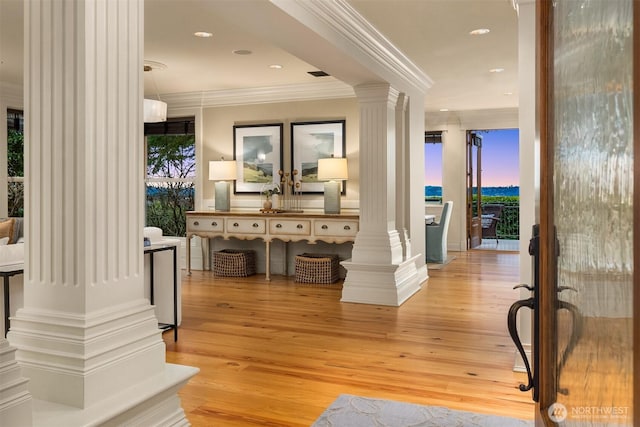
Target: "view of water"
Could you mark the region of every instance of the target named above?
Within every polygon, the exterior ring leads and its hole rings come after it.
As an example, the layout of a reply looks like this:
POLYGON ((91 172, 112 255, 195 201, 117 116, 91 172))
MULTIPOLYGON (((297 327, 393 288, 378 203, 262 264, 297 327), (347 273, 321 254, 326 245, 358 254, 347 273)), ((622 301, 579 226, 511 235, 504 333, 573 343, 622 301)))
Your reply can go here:
MULTIPOLYGON (((519 196, 519 186, 507 186, 503 187, 482 187, 482 194, 485 196, 519 196)), ((442 187, 438 186, 425 186, 425 196, 430 197, 442 197, 442 187)))

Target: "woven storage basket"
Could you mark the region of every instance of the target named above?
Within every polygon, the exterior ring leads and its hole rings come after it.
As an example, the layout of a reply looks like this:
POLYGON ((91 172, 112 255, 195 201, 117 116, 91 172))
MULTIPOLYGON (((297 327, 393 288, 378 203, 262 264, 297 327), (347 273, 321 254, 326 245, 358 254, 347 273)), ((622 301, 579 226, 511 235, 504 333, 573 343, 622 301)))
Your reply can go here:
POLYGON ((331 284, 339 280, 339 259, 338 255, 332 254, 310 254, 304 253, 295 257, 295 281, 302 283, 331 284))
POLYGON ((256 273, 256 264, 255 260, 256 256, 254 250, 243 250, 226 249, 213 252, 213 257, 214 275, 222 277, 247 277, 256 273))

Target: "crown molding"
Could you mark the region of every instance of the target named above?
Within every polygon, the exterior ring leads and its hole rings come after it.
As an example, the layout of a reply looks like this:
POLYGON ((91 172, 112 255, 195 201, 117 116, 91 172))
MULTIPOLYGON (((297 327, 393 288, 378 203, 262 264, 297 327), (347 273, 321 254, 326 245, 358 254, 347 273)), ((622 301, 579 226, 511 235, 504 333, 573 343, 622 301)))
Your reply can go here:
POLYGON ((324 0, 271 0, 271 2, 307 26, 315 31, 350 55, 359 59, 373 72, 380 75, 391 84, 404 90, 410 87, 423 93, 433 85, 433 81, 414 63, 351 6, 344 0, 335 0, 331 2, 324 0))
POLYGON ((326 99, 348 98, 355 97, 354 88, 339 81, 287 85, 242 89, 192 92, 161 95, 161 99, 168 103, 169 110, 181 108, 200 107, 204 108, 234 106, 253 104, 259 104, 326 99))

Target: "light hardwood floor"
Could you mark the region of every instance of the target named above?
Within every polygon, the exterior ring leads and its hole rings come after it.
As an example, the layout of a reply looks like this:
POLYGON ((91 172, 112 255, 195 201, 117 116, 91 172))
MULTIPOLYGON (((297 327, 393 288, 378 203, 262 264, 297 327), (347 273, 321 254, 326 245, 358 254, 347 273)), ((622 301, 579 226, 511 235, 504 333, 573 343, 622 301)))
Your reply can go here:
POLYGON ((291 277, 274 276, 272 282, 264 282, 264 274, 246 278, 215 278, 211 272, 194 271, 191 277, 183 276, 183 319, 178 343, 173 343, 173 332, 164 333, 168 362, 196 366, 201 370, 179 394, 187 416, 193 426, 309 426, 339 394, 344 393, 528 419, 533 419, 534 408, 529 393, 519 392, 518 387, 526 375, 512 372, 515 350, 506 327, 506 311, 519 294, 511 288, 518 283, 518 254, 505 252, 471 251, 455 254, 457 258, 443 269, 430 271, 430 277, 421 290, 400 307, 375 306, 340 302, 341 284, 325 286, 296 284, 291 277))

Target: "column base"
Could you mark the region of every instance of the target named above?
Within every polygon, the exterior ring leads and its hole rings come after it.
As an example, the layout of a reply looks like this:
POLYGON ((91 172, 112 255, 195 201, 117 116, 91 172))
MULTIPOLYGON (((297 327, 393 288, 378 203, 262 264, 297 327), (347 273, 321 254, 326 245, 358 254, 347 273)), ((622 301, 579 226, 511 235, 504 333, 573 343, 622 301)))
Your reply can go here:
POLYGON ((199 372, 199 368, 170 364, 166 364, 164 371, 130 388, 123 390, 92 406, 82 409, 42 400, 34 399, 34 407, 33 416, 34 426, 87 426, 91 425, 112 426, 132 425, 143 426, 186 426, 190 425, 181 406, 180 400, 177 394, 178 390, 184 386, 190 378, 199 372))
POLYGON ((15 360, 15 348, 10 346, 7 340, 0 338, 0 424, 8 426, 32 426, 32 398, 28 390, 28 379, 22 376, 21 370, 18 364, 15 360))
POLYGON ((138 300, 125 305, 111 307, 107 310, 89 315, 44 311, 25 307, 18 310, 13 320, 7 339, 17 348, 16 359, 24 374, 29 380, 29 390, 34 398, 81 408, 87 408, 161 373, 165 370, 165 347, 153 310, 146 300, 138 300))
POLYGON ((344 282, 341 301, 359 303, 380 305, 399 306, 415 293, 421 289, 416 262, 417 255, 398 264, 386 264, 388 265, 356 263, 347 260, 341 263, 347 270, 347 275, 344 282))

